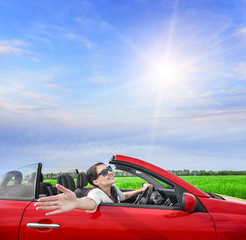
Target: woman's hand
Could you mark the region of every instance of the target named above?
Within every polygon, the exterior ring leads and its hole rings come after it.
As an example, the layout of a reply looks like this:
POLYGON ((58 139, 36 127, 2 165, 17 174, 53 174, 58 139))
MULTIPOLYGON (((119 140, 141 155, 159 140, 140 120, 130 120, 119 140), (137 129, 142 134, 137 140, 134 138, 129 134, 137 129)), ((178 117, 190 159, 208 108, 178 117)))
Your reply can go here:
POLYGON ((142 193, 143 192, 147 190, 147 187, 148 189, 151 184, 147 183, 144 183, 142 188, 141 189, 142 193))
POLYGON ((56 186, 58 190, 59 190, 64 193, 62 193, 54 196, 44 197, 39 199, 37 203, 33 204, 36 206, 36 210, 54 210, 54 211, 46 213, 46 215, 51 215, 68 212, 74 210, 77 206, 77 198, 74 192, 73 192, 66 188, 61 185, 57 184, 56 186))
POLYGON ((125 194, 125 199, 126 200, 134 196, 143 192, 147 190, 147 188, 152 184, 146 183, 145 183, 141 189, 128 191, 123 193, 125 194))

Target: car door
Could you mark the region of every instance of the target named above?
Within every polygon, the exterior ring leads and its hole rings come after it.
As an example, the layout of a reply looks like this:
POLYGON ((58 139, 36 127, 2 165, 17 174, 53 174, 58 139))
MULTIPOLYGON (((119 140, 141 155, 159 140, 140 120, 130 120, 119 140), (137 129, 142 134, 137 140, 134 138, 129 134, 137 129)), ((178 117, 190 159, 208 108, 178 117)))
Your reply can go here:
POLYGON ((3 240, 10 240, 8 239, 14 240, 18 240, 19 227, 25 208, 32 202, 28 201, 24 201, 8 200, 0 200, 0 215, 1 213, 0 222, 0 239, 3 240))
POLYGON ((0 240, 18 240, 19 234, 20 223, 24 213, 27 206, 32 203, 35 196, 35 192, 37 171, 40 166, 39 164, 33 164, 19 169, 10 171, 0 177, 0 240))
POLYGON ((180 239, 199 240, 208 239, 213 240, 217 239, 213 222, 210 216, 207 212, 199 212, 187 213, 180 210, 164 209, 152 208, 147 206, 143 207, 130 204, 105 205, 101 205, 95 213, 90 213, 80 210, 75 210, 71 212, 57 215, 48 216, 42 211, 36 211, 33 203, 27 207, 22 220, 20 231, 19 240, 24 240, 33 239, 37 240, 70 239, 114 239, 161 239, 180 240, 180 239))

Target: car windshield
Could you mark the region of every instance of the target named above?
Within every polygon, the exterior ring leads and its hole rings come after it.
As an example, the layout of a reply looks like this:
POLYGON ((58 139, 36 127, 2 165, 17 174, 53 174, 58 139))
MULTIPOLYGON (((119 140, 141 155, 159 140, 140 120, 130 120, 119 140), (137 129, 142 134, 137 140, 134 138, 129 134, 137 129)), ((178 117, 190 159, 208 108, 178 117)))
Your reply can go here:
POLYGON ((38 164, 32 164, 34 165, 29 165, 16 170, 14 170, 7 172, 7 173, 0 177, 0 199, 12 199, 16 200, 21 199, 33 199, 34 197, 35 189, 38 164))

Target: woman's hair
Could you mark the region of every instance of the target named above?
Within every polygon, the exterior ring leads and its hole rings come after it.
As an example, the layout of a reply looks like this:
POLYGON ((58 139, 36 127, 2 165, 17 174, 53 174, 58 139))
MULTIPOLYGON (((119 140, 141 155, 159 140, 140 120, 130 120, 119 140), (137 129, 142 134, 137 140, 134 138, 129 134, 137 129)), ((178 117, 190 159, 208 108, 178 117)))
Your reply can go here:
POLYGON ((98 176, 97 171, 97 166, 101 165, 105 165, 104 163, 100 162, 99 162, 95 164, 88 169, 87 174, 87 178, 88 182, 92 185, 94 186, 96 185, 92 182, 96 179, 97 179, 98 176))

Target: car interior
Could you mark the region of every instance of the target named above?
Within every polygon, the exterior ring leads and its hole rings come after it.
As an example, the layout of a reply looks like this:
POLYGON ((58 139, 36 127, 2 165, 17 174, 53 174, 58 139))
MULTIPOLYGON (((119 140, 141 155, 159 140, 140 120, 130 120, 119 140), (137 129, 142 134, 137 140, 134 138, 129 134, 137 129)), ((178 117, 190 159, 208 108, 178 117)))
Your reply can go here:
MULTIPOLYGON (((28 167, 28 169, 25 168, 14 171, 10 171, 3 176, 0 181, 0 199, 26 199, 28 200, 32 198, 36 199, 47 196, 55 195, 60 193, 52 183, 48 180, 44 180, 44 176, 41 172, 41 166, 36 165, 32 165, 32 168, 28 167)), ((141 171, 145 169, 136 169, 131 166, 127 166, 118 164, 115 164, 115 171, 126 172, 132 176, 138 177, 151 184, 151 186, 144 192, 123 202, 115 205, 122 205, 138 207, 154 206, 163 207, 170 207, 173 209, 179 208, 179 204, 176 191, 175 186, 167 180, 165 181, 158 179, 158 176, 153 176, 147 172, 141 171)), ((68 173, 62 173, 57 176, 57 183, 60 184, 74 192, 78 198, 86 196, 92 187, 87 187, 88 183, 85 172, 80 173, 76 169, 76 178, 68 173)), ((131 191, 131 189, 121 189, 121 191, 131 191)), ((102 204, 106 206, 111 204, 102 204)))
MULTIPOLYGON (((170 207, 173 209, 178 209, 179 207, 178 199, 177 199, 175 187, 171 185, 166 182, 163 182, 152 176, 148 174, 141 171, 136 170, 131 167, 127 167, 119 165, 115 165, 115 170, 119 171, 128 172, 131 176, 136 176, 151 184, 151 186, 144 192, 123 202, 115 205, 125 205, 130 206, 130 205, 142 207, 151 206, 157 206, 170 207)), ((91 187, 87 187, 88 181, 87 181, 86 173, 82 172, 77 174, 76 182, 71 175, 67 174, 62 174, 57 177, 57 183, 62 185, 75 193, 78 198, 86 196, 88 192, 93 188, 91 187)), ((39 197, 54 195, 61 192, 56 190, 55 186, 47 182, 43 182, 43 177, 41 177, 39 193, 39 197)), ((131 189, 119 189, 123 192, 127 191, 131 191, 131 189)), ((110 204, 101 204, 104 205, 112 205, 110 204)), ((117 185, 117 181, 115 184, 117 185)))

